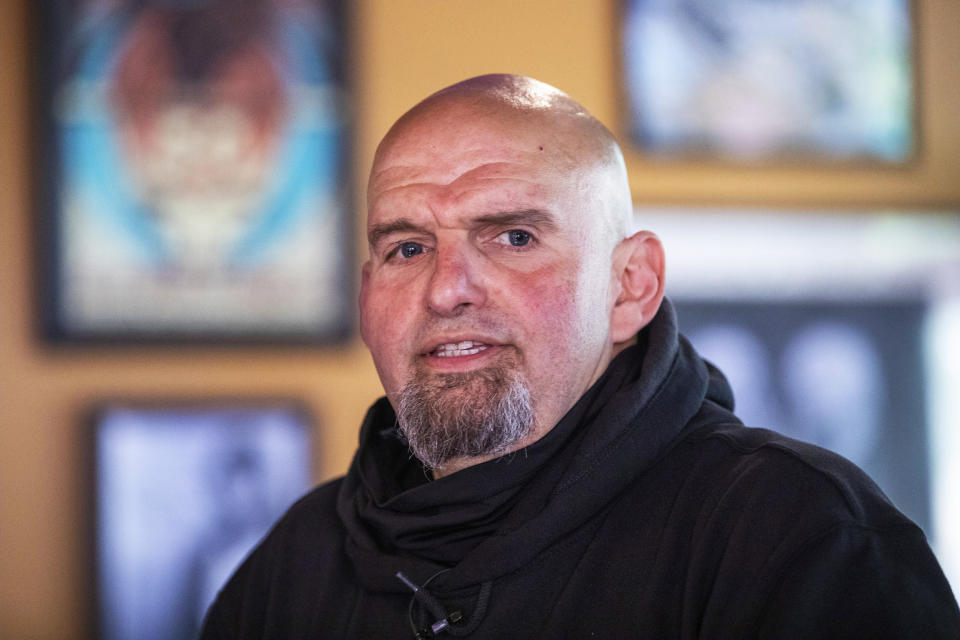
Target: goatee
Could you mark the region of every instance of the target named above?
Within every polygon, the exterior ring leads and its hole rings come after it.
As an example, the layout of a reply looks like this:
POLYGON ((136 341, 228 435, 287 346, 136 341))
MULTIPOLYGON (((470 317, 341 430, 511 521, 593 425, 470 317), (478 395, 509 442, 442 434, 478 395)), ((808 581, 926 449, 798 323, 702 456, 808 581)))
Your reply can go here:
POLYGON ((415 376, 397 395, 396 410, 398 423, 412 453, 429 469, 439 469, 452 459, 468 457, 490 457, 505 453, 530 433, 533 423, 533 412, 529 390, 515 370, 502 367, 491 367, 466 373, 453 373, 415 376))

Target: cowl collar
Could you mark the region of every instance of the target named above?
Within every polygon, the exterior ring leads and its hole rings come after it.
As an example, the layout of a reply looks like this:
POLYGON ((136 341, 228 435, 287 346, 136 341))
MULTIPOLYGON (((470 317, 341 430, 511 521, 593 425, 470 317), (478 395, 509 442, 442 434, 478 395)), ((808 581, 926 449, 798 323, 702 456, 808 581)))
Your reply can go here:
POLYGON ((618 354, 601 377, 548 434, 527 448, 432 481, 397 435, 395 414, 384 397, 371 406, 361 429, 359 449, 342 486, 337 509, 348 532, 347 549, 363 585, 372 590, 404 591, 395 574, 400 570, 419 583, 447 568, 439 580, 447 590, 479 584, 519 568, 563 535, 584 523, 664 452, 708 397, 732 409, 732 396, 721 374, 707 365, 677 332, 675 314, 666 300, 655 318, 639 335, 637 343, 618 354))

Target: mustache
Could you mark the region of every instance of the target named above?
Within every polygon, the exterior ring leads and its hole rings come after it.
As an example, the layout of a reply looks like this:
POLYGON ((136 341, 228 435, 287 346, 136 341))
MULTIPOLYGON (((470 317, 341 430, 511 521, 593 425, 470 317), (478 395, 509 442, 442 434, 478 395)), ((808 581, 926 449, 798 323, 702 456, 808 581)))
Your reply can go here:
POLYGON ((453 318, 430 317, 417 328, 414 338, 414 344, 421 345, 433 337, 439 335, 480 333, 502 344, 511 343, 511 333, 503 319, 477 316, 468 318, 461 317, 453 318))

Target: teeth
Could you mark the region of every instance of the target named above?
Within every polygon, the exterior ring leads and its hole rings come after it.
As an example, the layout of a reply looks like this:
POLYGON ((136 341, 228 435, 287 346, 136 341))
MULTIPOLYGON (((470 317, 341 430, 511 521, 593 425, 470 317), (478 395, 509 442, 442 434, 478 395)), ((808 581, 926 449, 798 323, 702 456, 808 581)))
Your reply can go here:
POLYGON ((488 348, 488 345, 481 343, 476 343, 472 341, 465 341, 458 343, 451 343, 440 345, 434 350, 433 354, 438 357, 451 357, 471 355, 479 352, 488 348))

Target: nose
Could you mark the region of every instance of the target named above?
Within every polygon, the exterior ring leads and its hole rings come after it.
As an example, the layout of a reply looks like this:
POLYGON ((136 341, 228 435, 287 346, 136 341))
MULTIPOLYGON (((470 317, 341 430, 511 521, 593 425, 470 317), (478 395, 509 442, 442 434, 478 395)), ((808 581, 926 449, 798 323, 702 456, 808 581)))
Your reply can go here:
POLYGON ((426 306, 439 315, 448 316, 458 315, 471 306, 480 306, 486 301, 486 290, 483 284, 477 257, 472 255, 469 247, 461 245, 446 245, 438 248, 426 294, 426 306))

